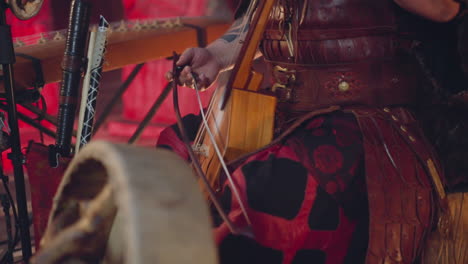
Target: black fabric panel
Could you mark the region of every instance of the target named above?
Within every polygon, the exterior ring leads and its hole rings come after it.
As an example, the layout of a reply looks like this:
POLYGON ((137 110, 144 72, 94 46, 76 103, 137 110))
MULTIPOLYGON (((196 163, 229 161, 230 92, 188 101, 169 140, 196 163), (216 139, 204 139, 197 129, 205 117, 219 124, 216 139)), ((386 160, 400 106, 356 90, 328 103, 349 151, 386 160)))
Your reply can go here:
POLYGON ((360 163, 355 176, 354 176, 344 192, 339 195, 339 202, 344 211, 345 216, 351 220, 362 219, 363 216, 368 217, 368 205, 367 192, 365 178, 365 168, 364 159, 360 163))
MULTIPOLYGON (((202 120, 201 116, 200 115, 188 114, 182 118, 182 121, 188 137, 190 141, 193 141, 195 138, 202 120)), ((179 139, 182 140, 181 134, 179 129, 177 123, 171 126, 171 127, 174 131, 179 139)))
MULTIPOLYGON (((230 187, 228 186, 227 185, 220 199, 220 201, 221 205, 224 210, 224 212, 225 212, 227 216, 231 210, 232 197, 232 193, 230 187)), ((215 227, 219 227, 223 222, 223 220, 220 216, 219 213, 214 206, 211 206, 211 209, 213 224, 215 227)))
POLYGON ((364 219, 359 220, 355 230, 353 233, 343 264, 356 264, 365 263, 369 237, 369 233, 368 231, 369 227, 369 223, 368 216, 363 216, 364 219))
POLYGON ((320 250, 302 250, 298 251, 292 262, 292 264, 325 264, 326 262, 326 253, 320 250))
POLYGON ((300 163, 284 158, 277 158, 272 155, 266 161, 253 161, 241 167, 247 184, 247 196, 249 205, 252 209, 275 216, 291 220, 297 215, 302 205, 304 199, 307 180, 307 171, 300 163))
POLYGON ((219 251, 220 261, 221 264, 259 264, 263 263, 268 264, 281 264, 283 257, 283 253, 280 251, 262 246, 253 240, 249 238, 242 236, 237 236, 231 234, 226 237, 222 242, 219 247, 219 251))
POLYGON ((319 230, 326 231, 336 230, 339 224, 339 208, 338 204, 334 198, 320 187, 317 187, 317 195, 309 216, 309 221, 308 219, 309 227, 313 230, 319 230))

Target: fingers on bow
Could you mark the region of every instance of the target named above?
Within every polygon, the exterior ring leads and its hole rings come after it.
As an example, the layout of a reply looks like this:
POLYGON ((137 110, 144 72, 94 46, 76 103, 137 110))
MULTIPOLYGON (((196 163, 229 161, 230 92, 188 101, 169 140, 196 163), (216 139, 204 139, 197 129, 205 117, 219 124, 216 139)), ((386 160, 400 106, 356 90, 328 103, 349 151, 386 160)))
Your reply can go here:
MULTIPOLYGON (((192 83, 192 76, 191 74, 192 70, 190 66, 185 66, 181 72, 179 73, 177 77, 178 77, 176 81, 177 81, 178 85, 184 85, 192 83)), ((176 77, 172 69, 171 71, 169 71, 165 74, 165 78, 169 81, 173 81, 176 77)))
POLYGON ((210 82, 206 75, 202 73, 200 74, 195 71, 194 72, 190 66, 186 66, 181 72, 179 78, 179 85, 181 85, 194 89, 204 90, 208 86, 210 82))

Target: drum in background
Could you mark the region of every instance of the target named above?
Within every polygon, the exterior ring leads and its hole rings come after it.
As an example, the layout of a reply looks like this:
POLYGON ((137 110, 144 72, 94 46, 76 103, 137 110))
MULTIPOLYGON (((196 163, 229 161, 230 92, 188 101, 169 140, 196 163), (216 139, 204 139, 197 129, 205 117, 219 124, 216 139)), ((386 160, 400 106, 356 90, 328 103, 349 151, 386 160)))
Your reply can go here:
POLYGON ((217 260, 207 205, 203 199, 191 169, 186 163, 174 154, 165 150, 113 144, 100 141, 96 141, 89 144, 74 158, 66 171, 55 197, 46 232, 41 242, 41 249, 33 259, 33 263, 162 263, 172 264, 183 263, 198 263, 215 264, 217 260))
POLYGON ((30 19, 38 14, 42 6, 43 2, 43 0, 8 0, 7 2, 14 15, 19 19, 24 20, 30 19))

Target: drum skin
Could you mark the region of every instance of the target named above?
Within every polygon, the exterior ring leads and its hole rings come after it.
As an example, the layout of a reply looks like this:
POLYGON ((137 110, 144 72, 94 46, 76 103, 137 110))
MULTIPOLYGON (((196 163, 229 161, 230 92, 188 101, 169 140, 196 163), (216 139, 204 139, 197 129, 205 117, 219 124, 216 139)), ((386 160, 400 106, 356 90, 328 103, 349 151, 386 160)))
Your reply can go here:
POLYGON ((34 256, 33 263, 159 263, 163 264, 202 263, 212 264, 218 263, 212 234, 208 208, 202 197, 191 169, 186 162, 167 150, 113 144, 101 141, 97 141, 89 144, 74 158, 66 171, 55 197, 47 228, 41 243, 41 250, 34 256))

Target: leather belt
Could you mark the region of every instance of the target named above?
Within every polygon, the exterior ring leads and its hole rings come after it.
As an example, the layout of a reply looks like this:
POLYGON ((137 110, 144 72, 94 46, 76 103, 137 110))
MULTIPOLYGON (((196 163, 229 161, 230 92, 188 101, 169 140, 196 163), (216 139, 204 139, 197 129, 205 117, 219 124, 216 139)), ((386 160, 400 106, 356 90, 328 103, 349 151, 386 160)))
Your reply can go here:
POLYGON ((278 106, 280 110, 288 112, 305 112, 333 105, 347 106, 352 105, 358 105, 378 107, 393 105, 404 105, 413 102, 419 86, 420 74, 415 63, 408 58, 393 58, 391 59, 380 59, 355 63, 332 65, 302 65, 268 61, 273 73, 274 83, 271 89, 275 93, 279 100, 278 106))

